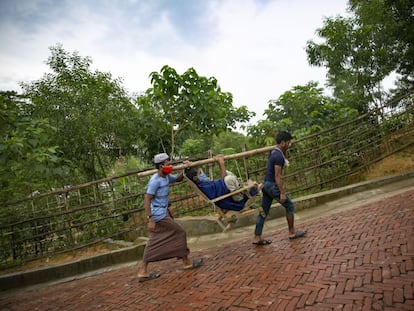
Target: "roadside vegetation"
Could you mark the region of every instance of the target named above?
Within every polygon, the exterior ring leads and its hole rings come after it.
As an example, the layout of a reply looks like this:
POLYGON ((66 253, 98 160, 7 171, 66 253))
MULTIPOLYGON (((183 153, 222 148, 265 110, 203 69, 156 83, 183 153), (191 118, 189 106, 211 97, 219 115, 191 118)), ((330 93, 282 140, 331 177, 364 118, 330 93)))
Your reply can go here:
POLYGON ((21 82, 22 92, 0 90, 0 203, 15 200, 35 194, 111 176, 119 160, 134 157, 136 169, 148 167, 154 154, 163 151, 177 158, 205 155, 207 151, 220 152, 238 152, 244 142, 251 149, 272 145, 277 130, 289 130, 298 138, 315 133, 375 108, 382 107, 393 98, 411 91, 414 85, 413 4, 409 1, 372 1, 350 0, 348 4, 349 16, 329 17, 322 21, 322 27, 316 30, 318 40, 308 40, 306 49, 309 65, 324 67, 328 70, 326 89, 313 81, 292 87, 277 98, 269 98, 269 105, 262 120, 251 126, 246 125, 256 113, 234 102, 230 90, 222 90, 216 78, 199 76, 195 68, 189 68, 181 74, 168 65, 150 74, 151 88, 131 94, 126 91, 120 79, 114 79, 110 73, 92 69, 92 57, 82 57, 78 51, 70 52, 59 44, 52 46, 47 61, 50 71, 35 81, 21 82), (396 76, 393 90, 384 90, 383 83, 389 76, 396 76), (239 133, 240 128, 245 134, 239 133))

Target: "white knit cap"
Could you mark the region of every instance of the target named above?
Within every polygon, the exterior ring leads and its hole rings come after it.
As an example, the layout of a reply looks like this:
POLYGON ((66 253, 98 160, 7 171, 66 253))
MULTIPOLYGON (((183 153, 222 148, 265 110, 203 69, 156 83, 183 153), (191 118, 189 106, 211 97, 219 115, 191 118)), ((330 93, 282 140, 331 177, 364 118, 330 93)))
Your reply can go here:
POLYGON ((169 159, 169 158, 168 154, 164 153, 161 153, 154 156, 154 163, 157 164, 161 163, 168 159, 169 159))

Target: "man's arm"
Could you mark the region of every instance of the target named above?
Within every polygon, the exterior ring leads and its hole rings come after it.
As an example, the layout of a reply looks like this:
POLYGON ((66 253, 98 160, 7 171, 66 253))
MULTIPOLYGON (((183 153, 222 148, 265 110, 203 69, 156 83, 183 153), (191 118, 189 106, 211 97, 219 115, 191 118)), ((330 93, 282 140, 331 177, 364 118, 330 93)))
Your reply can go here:
POLYGON ((183 171, 178 175, 177 176, 176 182, 179 182, 183 180, 184 178, 184 171, 183 171))
MULTIPOLYGON (((183 180, 184 178, 184 170, 182 170, 180 174, 177 175, 176 183, 177 182, 179 182, 183 180)), ((189 167, 189 166, 191 163, 191 161, 185 160, 184 159, 183 163, 185 166, 185 168, 189 167)))
POLYGON ((215 159, 217 162, 219 166, 220 170, 220 174, 222 179, 226 176, 227 176, 227 173, 225 167, 224 160, 224 156, 222 155, 217 155, 215 158, 215 159))
POLYGON ((275 178, 276 184, 280 192, 280 203, 284 203, 286 200, 286 195, 282 179, 282 167, 278 165, 275 165, 275 178))
POLYGON ((152 217, 151 212, 151 206, 150 206, 152 198, 155 196, 150 194, 145 194, 144 201, 144 206, 146 213, 148 221, 148 229, 149 231, 153 231, 155 228, 155 223, 152 217))

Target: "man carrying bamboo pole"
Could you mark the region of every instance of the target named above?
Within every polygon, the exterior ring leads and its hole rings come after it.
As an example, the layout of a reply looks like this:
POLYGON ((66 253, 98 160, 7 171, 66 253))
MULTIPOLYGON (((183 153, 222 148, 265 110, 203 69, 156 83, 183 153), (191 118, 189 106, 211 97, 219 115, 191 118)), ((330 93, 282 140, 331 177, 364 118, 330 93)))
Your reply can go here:
POLYGON ((264 182, 262 190, 263 195, 262 200, 262 208, 265 215, 259 214, 257 218, 255 230, 255 236, 253 244, 258 245, 267 245, 271 243, 271 240, 262 239, 262 233, 265 220, 270 210, 271 204, 275 198, 285 209, 289 232, 289 239, 293 239, 305 236, 307 232, 305 231, 296 231, 294 225, 294 213, 295 207, 292 201, 286 193, 282 179, 282 174, 284 166, 289 164, 289 163, 286 157, 289 147, 290 149, 292 137, 290 133, 285 131, 281 131, 276 136, 276 147, 270 152, 268 160, 264 182))
POLYGON ((172 218, 168 208, 169 202, 169 184, 180 181, 184 178, 182 171, 178 176, 171 174, 173 170, 169 156, 165 153, 161 153, 154 156, 154 163, 157 171, 148 182, 146 194, 144 200, 144 205, 148 221, 148 233, 149 239, 145 248, 142 263, 139 269, 138 276, 139 282, 143 282, 157 278, 161 275, 153 272, 148 274, 148 263, 174 258, 178 258, 182 259, 183 265, 183 270, 192 269, 200 267, 203 263, 203 259, 192 260, 188 257, 190 252, 187 245, 186 233, 182 227, 172 218))

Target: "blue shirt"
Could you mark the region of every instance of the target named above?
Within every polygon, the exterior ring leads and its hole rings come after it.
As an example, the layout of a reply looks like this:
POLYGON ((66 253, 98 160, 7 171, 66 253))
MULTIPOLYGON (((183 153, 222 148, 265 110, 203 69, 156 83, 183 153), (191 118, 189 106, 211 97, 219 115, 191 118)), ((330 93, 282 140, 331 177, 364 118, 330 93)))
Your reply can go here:
POLYGON ((270 152, 267 165, 266 173, 264 181, 266 182, 267 181, 275 183, 275 165, 280 166, 283 168, 285 163, 285 159, 283 154, 281 150, 277 149, 275 149, 270 152))
POLYGON ((178 178, 174 175, 169 174, 165 177, 160 176, 158 173, 155 173, 150 179, 148 183, 146 193, 154 196, 151 201, 151 213, 152 217, 155 222, 162 220, 166 216, 168 207, 169 199, 169 184, 175 182, 178 178))

